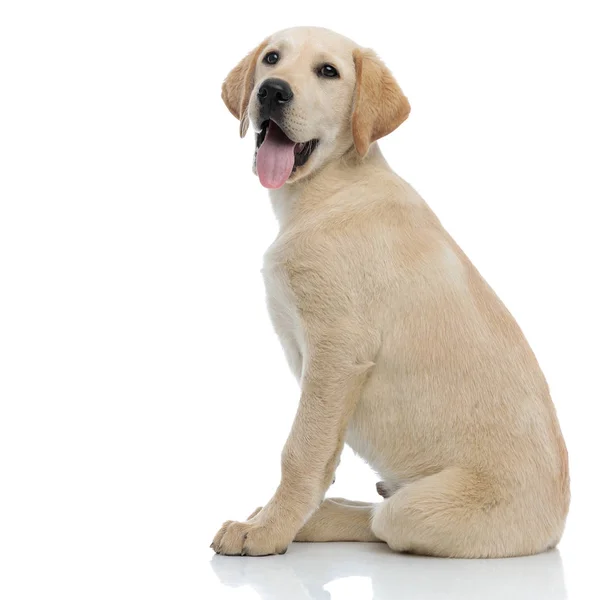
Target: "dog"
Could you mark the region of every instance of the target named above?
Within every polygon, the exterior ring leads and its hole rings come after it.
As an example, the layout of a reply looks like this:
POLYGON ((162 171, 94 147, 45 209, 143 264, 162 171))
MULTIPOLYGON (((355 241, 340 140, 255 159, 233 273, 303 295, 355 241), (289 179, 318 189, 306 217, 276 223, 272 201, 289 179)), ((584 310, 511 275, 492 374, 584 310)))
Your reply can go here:
POLYGON ((243 522, 226 521, 210 546, 219 554, 258 556, 284 553, 291 541, 312 542, 339 541, 384 542, 395 551, 445 557, 481 558, 531 555, 554 547, 562 535, 570 501, 568 456, 548 387, 535 357, 515 320, 416 191, 390 169, 376 142, 396 129, 409 115, 411 105, 388 69, 375 53, 327 29, 306 27, 283 30, 264 40, 231 71, 222 85, 222 99, 239 123, 242 137, 251 125, 256 132, 255 172, 269 193, 281 231, 265 254, 263 274, 267 293, 269 313, 291 369, 302 387, 298 410, 282 454, 282 479, 272 499, 243 522), (377 488, 384 501, 375 504, 325 497, 345 442, 383 478, 377 488))

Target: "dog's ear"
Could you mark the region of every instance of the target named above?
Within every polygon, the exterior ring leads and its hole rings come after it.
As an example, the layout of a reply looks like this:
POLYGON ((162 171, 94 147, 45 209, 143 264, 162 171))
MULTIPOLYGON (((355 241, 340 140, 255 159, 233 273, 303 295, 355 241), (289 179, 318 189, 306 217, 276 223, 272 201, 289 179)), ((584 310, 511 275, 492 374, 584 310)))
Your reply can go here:
POLYGON ((269 41, 265 39, 261 44, 249 53, 228 75, 223 83, 221 96, 225 104, 229 110, 240 122, 240 137, 244 137, 248 128, 248 119, 247 110, 252 90, 254 86, 254 73, 257 60, 259 56, 269 41))
POLYGON ((389 70, 372 50, 355 49, 353 53, 356 75, 356 83, 354 103, 352 118, 352 132, 356 149, 360 156, 364 156, 368 151, 370 144, 394 131, 408 116, 410 112, 410 104, 389 70))

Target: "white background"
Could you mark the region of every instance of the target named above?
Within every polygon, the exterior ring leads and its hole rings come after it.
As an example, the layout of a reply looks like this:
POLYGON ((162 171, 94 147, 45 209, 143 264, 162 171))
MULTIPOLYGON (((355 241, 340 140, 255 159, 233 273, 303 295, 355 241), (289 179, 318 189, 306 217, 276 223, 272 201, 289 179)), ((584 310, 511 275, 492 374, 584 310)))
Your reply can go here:
MULTIPOLYGON (((541 597, 541 587, 553 581, 551 597, 592 598, 598 559, 599 359, 598 229, 600 117, 598 17, 593 2, 367 2, 355 8, 345 2, 210 3, 169 1, 28 2, 4 0, 0 6, 0 593, 3 598, 328 598, 386 597, 381 582, 389 586, 391 597, 433 597, 435 581, 463 582, 455 597, 488 597, 509 580, 529 587, 528 597, 541 597), (328 26, 380 52, 414 106, 410 119, 381 145, 391 165, 420 192, 520 322, 548 378, 570 452, 573 497, 571 514, 559 554, 539 567, 483 567, 392 555, 380 546, 295 545, 285 557, 213 560, 208 546, 223 519, 241 519, 267 500, 278 482, 279 454, 295 411, 298 393, 268 320, 260 271, 262 254, 277 232, 267 195, 251 172, 253 139, 238 140, 237 124, 220 101, 220 83, 232 66, 270 32, 299 23, 328 26), (350 579, 306 576, 293 557, 345 567, 350 579)), ((374 474, 351 453, 345 451, 332 494, 375 501, 374 474)))

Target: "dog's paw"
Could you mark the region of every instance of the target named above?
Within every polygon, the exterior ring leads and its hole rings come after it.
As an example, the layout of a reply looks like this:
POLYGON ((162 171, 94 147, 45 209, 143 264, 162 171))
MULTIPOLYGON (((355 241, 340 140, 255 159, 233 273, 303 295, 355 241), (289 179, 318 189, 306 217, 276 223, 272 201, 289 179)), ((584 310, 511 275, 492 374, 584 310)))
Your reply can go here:
POLYGON ((262 556, 285 553, 291 540, 287 539, 271 525, 265 525, 258 522, 244 522, 226 521, 213 540, 211 547, 217 554, 247 556, 262 556))

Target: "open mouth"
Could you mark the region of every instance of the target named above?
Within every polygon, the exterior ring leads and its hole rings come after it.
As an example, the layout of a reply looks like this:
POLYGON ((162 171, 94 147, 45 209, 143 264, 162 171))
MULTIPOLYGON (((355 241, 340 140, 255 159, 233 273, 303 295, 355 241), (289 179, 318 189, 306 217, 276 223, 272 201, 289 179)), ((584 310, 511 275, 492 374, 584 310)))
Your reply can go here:
POLYGON ((316 139, 300 143, 292 141, 274 121, 268 120, 263 122, 261 130, 256 136, 256 170, 262 185, 268 188, 275 189, 281 187, 296 170, 306 164, 318 143, 316 139))

